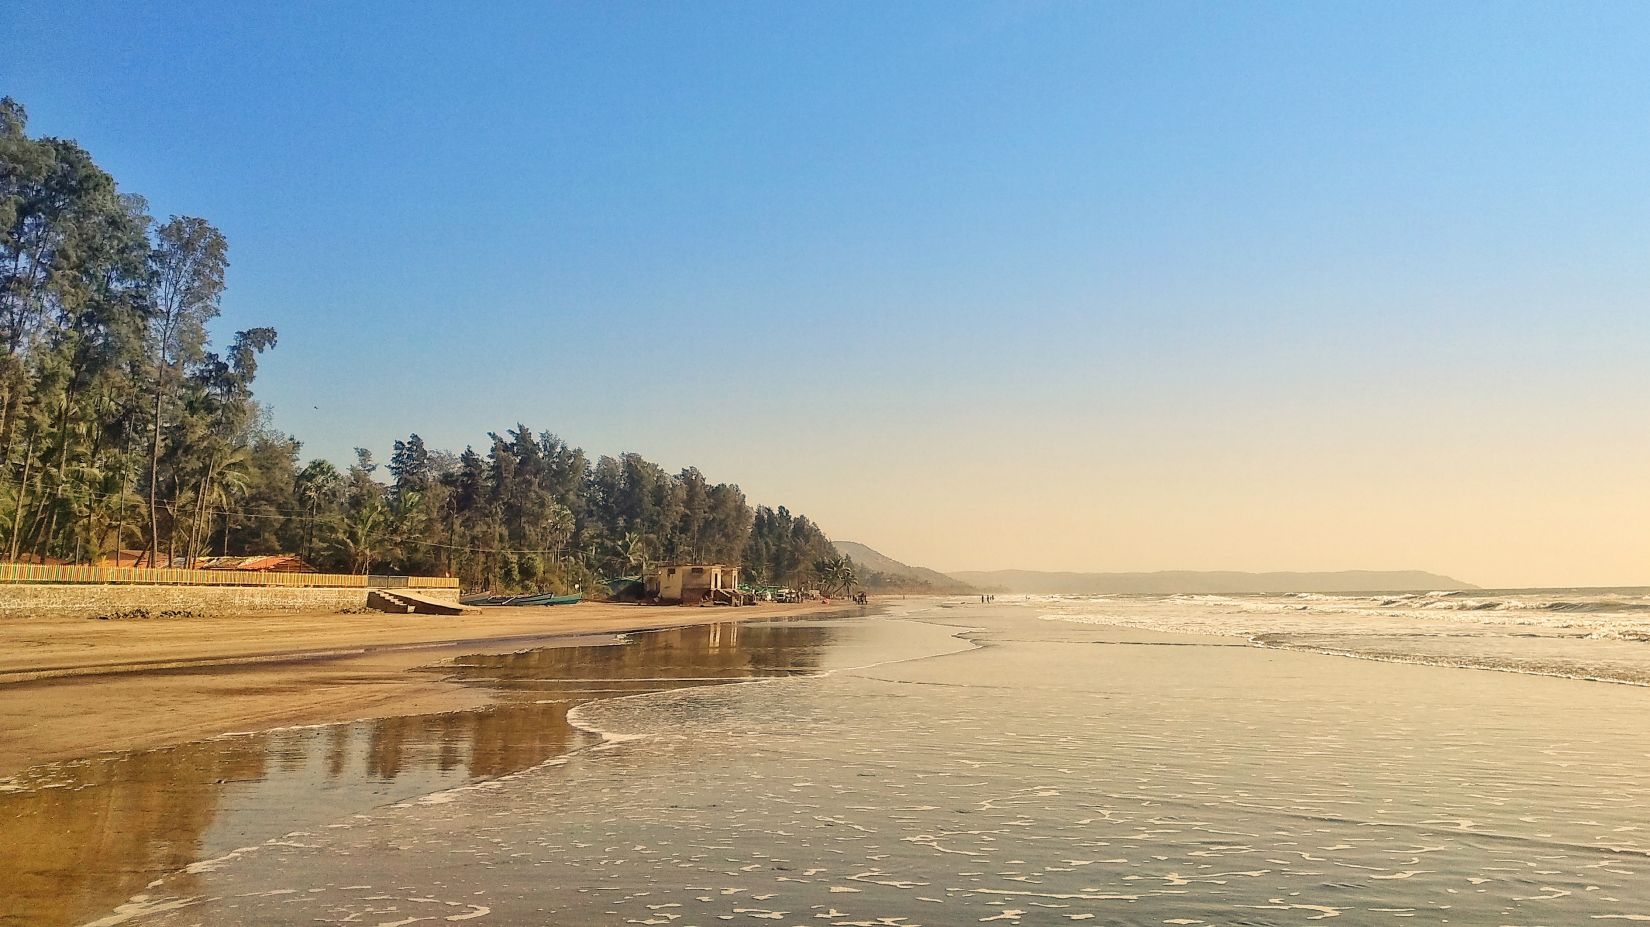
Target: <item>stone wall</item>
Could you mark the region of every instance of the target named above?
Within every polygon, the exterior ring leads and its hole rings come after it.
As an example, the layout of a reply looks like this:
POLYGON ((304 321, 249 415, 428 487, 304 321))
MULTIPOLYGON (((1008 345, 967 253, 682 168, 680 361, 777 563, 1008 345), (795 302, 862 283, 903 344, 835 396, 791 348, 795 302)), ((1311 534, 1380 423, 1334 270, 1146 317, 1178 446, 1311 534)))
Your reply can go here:
MULTIPOLYGON (((17 584, 0 584, 0 617, 24 614, 99 614, 119 609, 141 607, 153 610, 182 608, 212 614, 229 614, 238 611, 330 611, 366 605, 368 589, 362 588, 268 587, 245 586, 74 584, 17 584)), ((456 601, 456 589, 409 589, 430 597, 456 601)))

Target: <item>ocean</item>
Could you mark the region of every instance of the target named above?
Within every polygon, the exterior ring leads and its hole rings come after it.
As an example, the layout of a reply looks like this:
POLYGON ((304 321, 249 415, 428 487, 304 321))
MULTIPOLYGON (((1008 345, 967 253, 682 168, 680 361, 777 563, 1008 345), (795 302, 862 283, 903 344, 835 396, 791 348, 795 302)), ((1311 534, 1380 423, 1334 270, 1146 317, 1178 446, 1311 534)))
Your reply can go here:
POLYGON ((1022 604, 1047 611, 1045 619, 1240 637, 1255 645, 1384 660, 1497 670, 1646 685, 1650 680, 1650 616, 1650 588, 1593 589, 1485 590, 1347 595, 1322 594, 1023 597, 1022 604))
MULTIPOLYGON (((1644 589, 1393 596, 1131 596, 892 602, 872 615, 719 625, 558 654, 543 650, 467 662, 466 680, 509 694, 490 722, 475 713, 412 720, 397 749, 374 743, 368 722, 233 740, 241 754, 261 750, 193 832, 156 832, 168 851, 86 860, 92 866, 137 868, 141 873, 75 910, 76 924, 711 925, 731 923, 895 927, 971 924, 1282 925, 1314 922, 1524 925, 1650 921, 1650 664, 1644 589)), ((126 794, 68 767, 16 779, 6 801, 59 794, 126 794)), ((158 754, 142 765, 164 793, 168 767, 158 754)), ((0 803, 0 837, 16 836, 15 817, 0 803)), ((200 744, 171 751, 204 763, 200 744)))

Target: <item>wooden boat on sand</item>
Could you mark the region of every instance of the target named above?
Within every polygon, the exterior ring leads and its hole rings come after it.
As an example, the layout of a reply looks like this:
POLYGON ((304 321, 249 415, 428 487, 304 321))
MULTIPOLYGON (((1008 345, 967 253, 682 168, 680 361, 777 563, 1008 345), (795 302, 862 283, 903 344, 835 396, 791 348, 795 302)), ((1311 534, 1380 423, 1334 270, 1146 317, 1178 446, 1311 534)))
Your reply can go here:
POLYGON ((474 596, 460 599, 462 605, 496 606, 548 606, 578 604, 582 599, 582 593, 566 595, 550 593, 539 594, 474 596))

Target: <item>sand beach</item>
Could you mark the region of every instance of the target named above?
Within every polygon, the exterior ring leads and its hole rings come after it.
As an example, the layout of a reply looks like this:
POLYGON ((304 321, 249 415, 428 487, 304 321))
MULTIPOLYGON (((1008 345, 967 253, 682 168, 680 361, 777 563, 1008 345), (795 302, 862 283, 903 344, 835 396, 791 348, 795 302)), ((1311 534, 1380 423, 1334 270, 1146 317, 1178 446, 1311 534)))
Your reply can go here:
MULTIPOLYGON (((803 609, 682 610, 682 620, 739 616, 739 621, 616 633, 625 616, 594 607, 559 639, 522 643, 510 631, 545 632, 534 616, 482 616, 490 636, 454 645, 431 628, 380 632, 385 651, 335 659, 60 677, 89 710, 101 690, 140 678, 276 679, 284 669, 383 695, 383 717, 282 726, 29 767, 0 790, 0 880, 11 890, 0 923, 52 925, 505 924, 537 923, 707 925, 756 919, 790 924, 1173 924, 1582 923, 1649 916, 1645 690, 1635 683, 1643 595, 1485 597, 1435 609, 1431 600, 1144 597, 902 600, 828 615, 803 609), (1594 680, 1547 670, 1580 665, 1596 653, 1594 680)), ((287 714, 349 712, 298 692, 258 696, 287 714)), ((211 696, 175 680, 154 688, 189 705, 211 696)), ((246 657, 200 639, 198 653, 246 657)), ((336 640, 310 631, 306 651, 336 640)))
POLYGON ((191 618, 102 621, 75 615, 36 614, 6 617, 0 630, 0 777, 40 763, 78 758, 105 751, 142 749, 273 727, 458 710, 486 705, 489 692, 453 685, 439 672, 410 672, 464 654, 507 652, 528 647, 612 639, 612 635, 651 629, 839 611, 842 605, 765 605, 736 610, 584 603, 547 608, 488 607, 464 616, 276 612, 191 618))

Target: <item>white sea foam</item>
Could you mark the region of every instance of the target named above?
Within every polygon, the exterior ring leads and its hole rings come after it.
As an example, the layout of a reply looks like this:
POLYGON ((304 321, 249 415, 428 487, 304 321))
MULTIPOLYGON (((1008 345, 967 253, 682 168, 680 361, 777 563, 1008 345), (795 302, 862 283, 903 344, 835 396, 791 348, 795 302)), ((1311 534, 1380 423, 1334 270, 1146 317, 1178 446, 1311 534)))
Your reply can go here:
POLYGON ((1246 639, 1260 646, 1397 662, 1492 669, 1548 676, 1650 684, 1650 649, 1637 646, 1650 642, 1650 597, 1636 591, 1560 591, 1553 592, 1376 594, 1372 595, 1329 594, 1131 596, 1032 602, 1047 620, 1246 639))
POLYGON ((116 927, 138 918, 184 909, 199 903, 201 898, 147 899, 141 896, 120 905, 109 915, 86 923, 82 927, 116 927))

